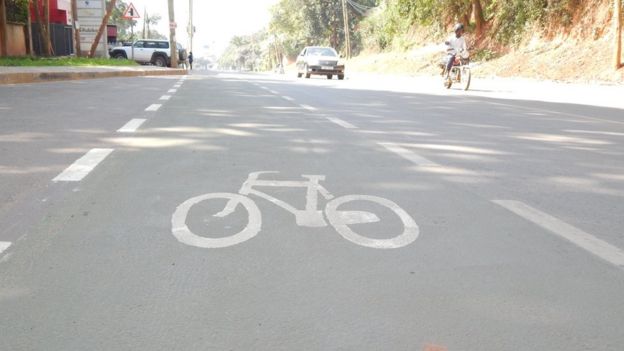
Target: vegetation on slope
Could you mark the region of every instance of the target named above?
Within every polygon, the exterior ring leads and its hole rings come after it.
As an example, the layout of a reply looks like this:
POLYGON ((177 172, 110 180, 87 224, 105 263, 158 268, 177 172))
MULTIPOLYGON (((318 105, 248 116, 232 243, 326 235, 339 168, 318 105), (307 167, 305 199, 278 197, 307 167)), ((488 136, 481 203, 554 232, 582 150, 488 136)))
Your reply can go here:
MULTIPOLYGON (((522 63, 531 62, 530 57, 563 46, 565 50, 547 58, 557 63, 557 54, 573 60, 573 54, 567 53, 577 48, 589 48, 603 52, 582 52, 583 60, 598 57, 606 60, 605 68, 610 67, 613 32, 610 28, 613 18, 613 0, 347 0, 349 9, 349 29, 351 37, 351 51, 357 54, 376 55, 391 53, 410 59, 415 55, 399 53, 422 51, 427 52, 427 61, 432 58, 432 50, 419 50, 434 43, 441 43, 455 23, 464 23, 468 29, 468 40, 473 48, 473 59, 485 61, 520 51, 527 57, 508 61, 522 63)), ((344 29, 341 0, 280 0, 272 10, 272 19, 268 28, 251 36, 235 38, 219 63, 224 67, 256 70, 269 69, 282 61, 283 56, 292 61, 304 45, 330 45, 345 54, 344 29)), ((424 64, 415 63, 419 68, 424 64)))

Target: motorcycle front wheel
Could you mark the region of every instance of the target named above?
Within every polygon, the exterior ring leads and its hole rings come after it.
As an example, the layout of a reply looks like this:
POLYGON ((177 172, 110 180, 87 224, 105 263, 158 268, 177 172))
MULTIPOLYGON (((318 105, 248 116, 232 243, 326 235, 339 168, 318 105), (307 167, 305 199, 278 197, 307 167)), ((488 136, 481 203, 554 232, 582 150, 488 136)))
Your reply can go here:
POLYGON ((462 67, 461 78, 461 83, 464 91, 466 91, 469 89, 471 81, 471 73, 470 68, 466 67, 465 67, 463 69, 462 67))

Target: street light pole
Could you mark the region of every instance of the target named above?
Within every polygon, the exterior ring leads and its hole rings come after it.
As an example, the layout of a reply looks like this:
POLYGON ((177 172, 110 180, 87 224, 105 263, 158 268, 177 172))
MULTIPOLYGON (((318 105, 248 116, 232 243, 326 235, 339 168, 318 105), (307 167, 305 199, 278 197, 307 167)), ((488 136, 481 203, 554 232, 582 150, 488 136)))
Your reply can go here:
POLYGON ((193 0, 189 0, 189 38, 190 42, 189 47, 189 51, 192 52, 193 50, 193 38, 194 34, 193 15, 193 0))
POLYGON ((170 46, 171 68, 177 68, 178 64, 178 54, 176 42, 176 27, 174 9, 174 0, 168 0, 168 6, 170 30, 170 46))

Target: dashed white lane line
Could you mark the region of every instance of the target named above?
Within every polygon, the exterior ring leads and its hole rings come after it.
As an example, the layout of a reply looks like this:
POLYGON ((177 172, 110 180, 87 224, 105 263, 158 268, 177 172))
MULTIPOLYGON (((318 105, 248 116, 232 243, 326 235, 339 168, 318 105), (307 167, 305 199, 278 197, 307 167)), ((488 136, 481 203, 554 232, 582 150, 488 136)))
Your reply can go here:
POLYGON ((9 242, 0 241, 0 254, 1 254, 9 248, 12 244, 13 243, 9 242))
POLYGON ((274 90, 268 89, 268 93, 269 91, 270 93, 275 95, 279 95, 279 92, 278 92, 274 90))
POLYGON ((147 111, 154 112, 159 110, 162 105, 160 104, 153 104, 151 105, 144 110, 147 111))
POLYGON ((176 93, 177 91, 177 89, 170 89, 169 88, 168 93, 176 93))
POLYGON ((169 95, 164 95, 160 97, 160 100, 164 100, 166 101, 170 99, 172 97, 169 95))
POLYGON ((147 119, 132 119, 121 128, 117 130, 117 132, 124 133, 132 133, 136 131, 146 120, 147 119))
POLYGON ((519 201, 507 200, 493 200, 493 202, 560 237, 591 253, 596 256, 618 267, 624 268, 624 251, 596 237, 558 219, 550 215, 519 201))
POLYGON ((302 104, 299 106, 309 111, 316 111, 317 109, 311 106, 303 104, 302 104))
POLYGON ((347 129, 357 129, 357 127, 350 123, 338 118, 326 116, 328 117, 324 117, 331 122, 336 124, 347 129))
POLYGON ((281 96, 282 98, 288 101, 294 101, 294 99, 288 96, 281 96))
POLYGON ((178 89, 181 87, 181 84, 176 84, 172 87, 178 89))
POLYGON ((55 182, 65 181, 70 182, 80 181, 85 177, 101 162, 114 150, 112 149, 101 149, 97 148, 91 150, 67 168, 52 180, 55 182))
POLYGON ((382 146, 388 150, 402 157, 407 160, 411 161, 413 163, 418 166, 440 166, 434 162, 411 151, 399 145, 394 143, 381 142, 377 144, 382 146))

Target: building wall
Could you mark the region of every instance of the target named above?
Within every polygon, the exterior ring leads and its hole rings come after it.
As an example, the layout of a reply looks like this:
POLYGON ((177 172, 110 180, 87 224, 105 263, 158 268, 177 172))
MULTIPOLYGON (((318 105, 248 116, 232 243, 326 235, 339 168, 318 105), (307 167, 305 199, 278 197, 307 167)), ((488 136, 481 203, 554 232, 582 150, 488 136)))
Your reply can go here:
MULTIPOLYGON (((64 0, 49 0, 50 23, 53 23, 66 25, 71 23, 69 14, 70 14, 71 2, 64 0)), ((31 18, 35 21, 35 10, 34 1, 39 1, 41 4, 41 8, 43 8, 43 0, 34 0, 31 6, 31 18)), ((41 15, 43 19, 43 11, 41 15)))

